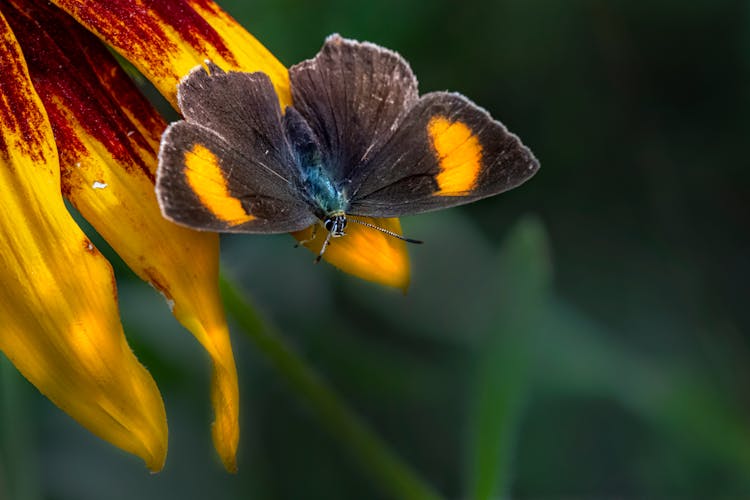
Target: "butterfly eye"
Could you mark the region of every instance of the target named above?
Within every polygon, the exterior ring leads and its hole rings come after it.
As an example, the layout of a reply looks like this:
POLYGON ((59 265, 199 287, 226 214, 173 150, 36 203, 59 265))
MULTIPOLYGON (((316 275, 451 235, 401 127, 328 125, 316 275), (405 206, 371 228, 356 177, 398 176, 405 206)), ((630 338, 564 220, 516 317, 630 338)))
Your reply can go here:
POLYGON ((330 232, 332 231, 334 225, 334 221, 330 218, 325 220, 324 225, 325 229, 330 232))

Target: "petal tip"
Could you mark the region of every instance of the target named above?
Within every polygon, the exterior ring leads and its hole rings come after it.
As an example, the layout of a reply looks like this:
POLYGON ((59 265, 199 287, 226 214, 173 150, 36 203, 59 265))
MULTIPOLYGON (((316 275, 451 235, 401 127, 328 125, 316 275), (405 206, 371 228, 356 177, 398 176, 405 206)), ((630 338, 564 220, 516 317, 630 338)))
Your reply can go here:
POLYGON ((162 471, 164 467, 166 459, 166 449, 160 456, 153 456, 146 460, 146 465, 149 470, 150 474, 156 474, 162 471))
POLYGON ((238 441, 235 433, 230 433, 229 437, 225 431, 215 422, 212 426, 212 435, 214 446, 218 453, 224 467, 226 471, 233 474, 237 473, 238 469, 236 457, 238 441))

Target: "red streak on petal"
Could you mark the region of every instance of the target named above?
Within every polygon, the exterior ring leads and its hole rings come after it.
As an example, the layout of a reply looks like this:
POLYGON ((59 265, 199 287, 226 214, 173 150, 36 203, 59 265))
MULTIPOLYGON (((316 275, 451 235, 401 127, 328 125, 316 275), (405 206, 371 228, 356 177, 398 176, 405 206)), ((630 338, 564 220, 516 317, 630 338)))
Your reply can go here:
POLYGON ((170 66, 162 60, 179 51, 174 42, 165 30, 173 30, 199 54, 205 53, 205 46, 211 46, 229 62, 236 63, 235 58, 222 37, 192 6, 192 3, 213 11, 217 8, 208 0, 92 0, 56 0, 56 3, 72 14, 93 31, 97 32, 111 45, 130 57, 135 57, 161 76, 172 76, 176 80, 183 75, 169 75, 170 66))
POLYGON ((81 139, 80 126, 87 135, 102 143, 115 160, 126 169, 138 168, 153 181, 153 165, 144 163, 137 149, 154 150, 148 140, 139 133, 122 108, 127 109, 157 137, 165 126, 163 120, 141 94, 98 39, 80 26, 60 9, 40 0, 11 0, 9 6, 3 5, 3 9, 26 56, 30 74, 35 87, 45 105, 51 122, 60 153, 64 192, 69 192, 71 186, 65 185, 69 174, 81 157, 89 155, 81 139), (74 117, 76 124, 71 123, 70 114, 74 117))
MULTIPOLYGON (((151 0, 145 2, 160 19, 164 23, 170 24, 191 46, 200 51, 207 45, 214 47, 224 57, 228 60, 236 63, 235 58, 223 39, 205 19, 199 15, 193 5, 197 5, 204 10, 215 11, 215 4, 209 0, 187 0, 177 1, 151 0)), ((116 0, 114 3, 130 4, 133 0, 116 0)))
MULTIPOLYGON (((15 152, 20 152, 25 156, 30 158, 36 163, 45 163, 44 152, 48 149, 39 146, 46 140, 42 131, 46 127, 45 118, 41 110, 30 100, 29 93, 33 91, 24 72, 25 63, 12 32, 0 14, 0 126, 3 130, 0 134, 0 155, 6 158, 15 152)), ((12 168, 13 162, 4 162, 7 168, 12 168)))

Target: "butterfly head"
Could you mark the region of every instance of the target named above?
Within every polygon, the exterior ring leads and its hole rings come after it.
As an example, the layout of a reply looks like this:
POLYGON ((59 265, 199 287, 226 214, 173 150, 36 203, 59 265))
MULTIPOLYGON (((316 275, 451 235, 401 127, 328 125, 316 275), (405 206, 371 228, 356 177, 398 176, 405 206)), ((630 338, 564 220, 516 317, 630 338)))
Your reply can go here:
POLYGON ((341 212, 336 212, 327 216, 324 221, 324 227, 329 233, 332 237, 340 237, 345 235, 344 231, 347 225, 347 221, 345 213, 341 212))

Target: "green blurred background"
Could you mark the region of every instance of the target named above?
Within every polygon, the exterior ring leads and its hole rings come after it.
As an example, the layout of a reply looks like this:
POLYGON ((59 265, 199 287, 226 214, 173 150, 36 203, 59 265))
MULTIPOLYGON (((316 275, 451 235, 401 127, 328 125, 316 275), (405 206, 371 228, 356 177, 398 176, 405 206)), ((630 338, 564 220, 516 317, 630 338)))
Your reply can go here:
MULTIPOLYGON (((219 2, 287 65, 313 56, 328 33, 376 42, 404 54, 419 78, 421 91, 449 89, 464 93, 517 133, 543 163, 540 173, 520 189, 466 207, 402 220, 407 235, 427 242, 410 248, 413 282, 407 296, 312 263, 313 257, 284 236, 232 236, 223 241, 223 270, 342 396, 400 456, 447 498, 750 498, 750 348, 748 187, 750 12, 746 1, 446 0, 355 1, 225 0, 219 2)), ((157 294, 116 262, 123 319, 133 347, 155 377, 164 395, 170 423, 170 450, 165 471, 151 476, 140 462, 87 433, 18 377, 3 359, 1 419, 25 425, 2 426, 1 462, 7 488, 21 500, 240 499, 388 499, 382 488, 300 400, 240 328, 232 329, 242 394, 242 435, 238 475, 225 474, 210 444, 207 357, 173 318, 157 294)))

